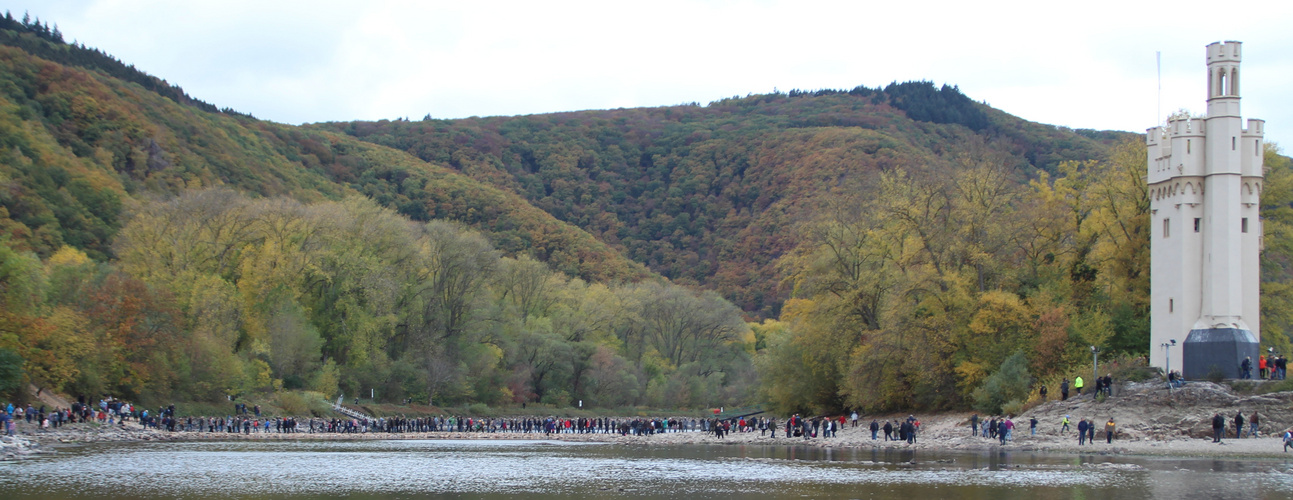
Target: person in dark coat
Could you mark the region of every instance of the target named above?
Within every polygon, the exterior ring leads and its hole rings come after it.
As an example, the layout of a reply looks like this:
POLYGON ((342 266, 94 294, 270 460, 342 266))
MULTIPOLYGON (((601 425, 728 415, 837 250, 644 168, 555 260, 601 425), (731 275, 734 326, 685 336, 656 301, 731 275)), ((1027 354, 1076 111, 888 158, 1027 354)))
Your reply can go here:
POLYGON ((1085 418, 1078 423, 1077 427, 1079 439, 1079 445, 1085 444, 1085 440, 1088 424, 1085 418))
POLYGON ((1236 438, 1240 438, 1241 434, 1244 429, 1245 418, 1241 410, 1235 414, 1234 420, 1236 437, 1236 438))
POLYGON ((1225 420, 1219 413, 1215 413, 1212 420, 1212 424, 1214 435, 1214 439, 1213 443, 1220 443, 1221 441, 1224 430, 1225 420))
POLYGON ((1069 393, 1069 382, 1066 378, 1062 380, 1060 388, 1061 390, 1061 395, 1062 401, 1067 400, 1069 393))

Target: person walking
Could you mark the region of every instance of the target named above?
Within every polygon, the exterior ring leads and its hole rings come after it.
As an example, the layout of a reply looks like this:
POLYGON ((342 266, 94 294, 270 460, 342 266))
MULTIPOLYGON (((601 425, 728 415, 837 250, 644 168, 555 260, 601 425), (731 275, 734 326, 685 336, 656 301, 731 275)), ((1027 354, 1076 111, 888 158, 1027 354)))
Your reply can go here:
POLYGON ((1062 418, 1062 422, 1061 434, 1065 433, 1065 432, 1069 431, 1070 427, 1070 415, 1066 415, 1062 418))
POLYGON ((1034 416, 1030 418, 1030 435, 1035 437, 1036 433, 1036 427, 1038 422, 1037 418, 1034 416))
POLYGON ((856 410, 854 410, 851 414, 851 427, 853 428, 857 428, 858 414, 856 410))
POLYGON ((1107 444, 1112 444, 1112 438, 1115 432, 1115 424, 1114 420, 1111 416, 1105 426, 1107 444))
POLYGON ((979 418, 977 413, 971 415, 970 421, 972 429, 972 436, 978 436, 978 424, 979 418))
POLYGON ((1083 377, 1079 376, 1075 378, 1073 386, 1076 391, 1078 397, 1082 395, 1082 390, 1084 386, 1084 382, 1083 377))
POLYGON ((1244 429, 1245 419, 1242 413, 1242 411, 1238 411, 1234 418, 1235 432, 1235 436, 1237 439, 1242 437, 1241 434, 1244 429))
POLYGON ((1250 430, 1249 434, 1251 437, 1256 438, 1258 434, 1258 425, 1259 419, 1258 414, 1255 409, 1254 412, 1249 418, 1250 430))
POLYGON ((1062 401, 1066 401, 1069 395, 1069 382, 1067 378, 1064 378, 1061 383, 1060 390, 1061 388, 1061 393, 1062 401))
POLYGON ((1048 392, 1047 388, 1044 384, 1040 387, 1039 391, 1039 395, 1040 395, 1043 402, 1047 401, 1047 396, 1048 392))
POLYGON ((879 425, 876 420, 873 419, 869 427, 871 432, 872 440, 877 440, 877 434, 879 430, 879 425))

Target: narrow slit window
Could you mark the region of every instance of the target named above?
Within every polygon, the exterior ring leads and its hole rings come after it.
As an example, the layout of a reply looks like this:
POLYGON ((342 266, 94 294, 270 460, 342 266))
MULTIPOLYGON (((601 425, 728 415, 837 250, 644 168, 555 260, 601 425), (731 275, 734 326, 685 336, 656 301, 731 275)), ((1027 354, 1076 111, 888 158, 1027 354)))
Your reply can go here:
POLYGON ((1164 218, 1163 221, 1163 237, 1167 239, 1170 235, 1170 218, 1164 218))
POLYGON ((1232 137, 1232 151, 1236 149, 1236 146, 1237 142, 1235 137, 1232 137))
POLYGON ((1248 233, 1248 218, 1242 218, 1241 221, 1241 232, 1244 233, 1248 233))
POLYGON ((1194 231, 1195 233, 1199 233, 1201 229, 1201 218, 1194 218, 1193 221, 1193 225, 1194 231))
POLYGON ((1192 141, 1188 139, 1187 140, 1187 154, 1189 154, 1191 153, 1191 149, 1192 141))
POLYGON ((1170 298, 1169 299, 1169 313, 1174 312, 1174 299, 1170 298))

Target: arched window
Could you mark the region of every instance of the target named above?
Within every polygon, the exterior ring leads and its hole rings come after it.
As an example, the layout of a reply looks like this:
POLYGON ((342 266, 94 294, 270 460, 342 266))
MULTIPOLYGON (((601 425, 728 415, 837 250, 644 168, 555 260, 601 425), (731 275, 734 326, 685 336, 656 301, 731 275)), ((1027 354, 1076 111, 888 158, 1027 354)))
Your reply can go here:
POLYGON ((1238 69, 1233 67, 1230 74, 1230 82, 1229 95, 1235 96, 1239 96, 1239 86, 1238 69))
POLYGON ((1219 73, 1219 80, 1218 91, 1216 95, 1221 96, 1226 95, 1227 90, 1228 78, 1227 72, 1223 69, 1219 73))

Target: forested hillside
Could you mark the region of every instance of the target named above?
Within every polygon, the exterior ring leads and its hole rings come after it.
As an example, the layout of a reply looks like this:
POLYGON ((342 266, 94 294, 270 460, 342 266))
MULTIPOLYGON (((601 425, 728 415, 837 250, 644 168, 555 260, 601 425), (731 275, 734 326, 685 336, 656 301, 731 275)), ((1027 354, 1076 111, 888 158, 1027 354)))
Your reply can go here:
POLYGON ((992 161, 1004 164, 1012 182, 1021 183, 1041 171, 1053 171, 1061 161, 1101 158, 1113 143, 1131 134, 1078 132, 1026 122, 970 100, 953 87, 938 88, 927 82, 909 82, 878 89, 827 90, 724 99, 709 104, 468 119, 334 123, 323 127, 406 151, 428 161, 447 165, 474 178, 519 193, 536 206, 587 231, 669 279, 717 290, 755 316, 774 316, 789 293, 774 262, 798 243, 794 228, 823 207, 824 197, 857 189, 869 193, 881 173, 902 169, 912 172, 945 172, 966 161, 992 161))
POLYGON ((577 228, 560 222, 516 196, 397 152, 335 134, 255 120, 240 114, 215 112, 211 105, 192 100, 174 87, 142 86, 134 82, 152 77, 116 78, 118 72, 141 75, 94 50, 55 42, 43 26, 34 25, 21 32, 0 28, 0 41, 17 40, 20 47, 32 46, 91 67, 92 71, 54 63, 13 46, 0 46, 0 173, 8 188, 0 196, 0 230, 11 235, 14 244, 47 257, 66 243, 99 260, 110 256, 109 241, 121 225, 119 217, 124 199, 215 186, 226 186, 261 196, 288 196, 305 201, 336 199, 358 192, 415 220, 454 219, 485 231, 496 246, 508 253, 528 252, 564 272, 589 279, 641 279, 648 272, 577 228))
POLYGON ((650 272, 574 226, 557 220, 516 195, 400 152, 337 134, 259 121, 242 114, 220 111, 92 49, 67 44, 43 23, 4 19, 0 32, 0 266, 0 362, 7 392, 24 381, 52 391, 95 396, 112 395, 150 403, 307 389, 329 396, 375 389, 387 399, 459 404, 540 401, 561 407, 581 398, 591 405, 697 406, 748 401, 753 387, 749 332, 738 309, 712 293, 692 292, 652 278, 650 272))

